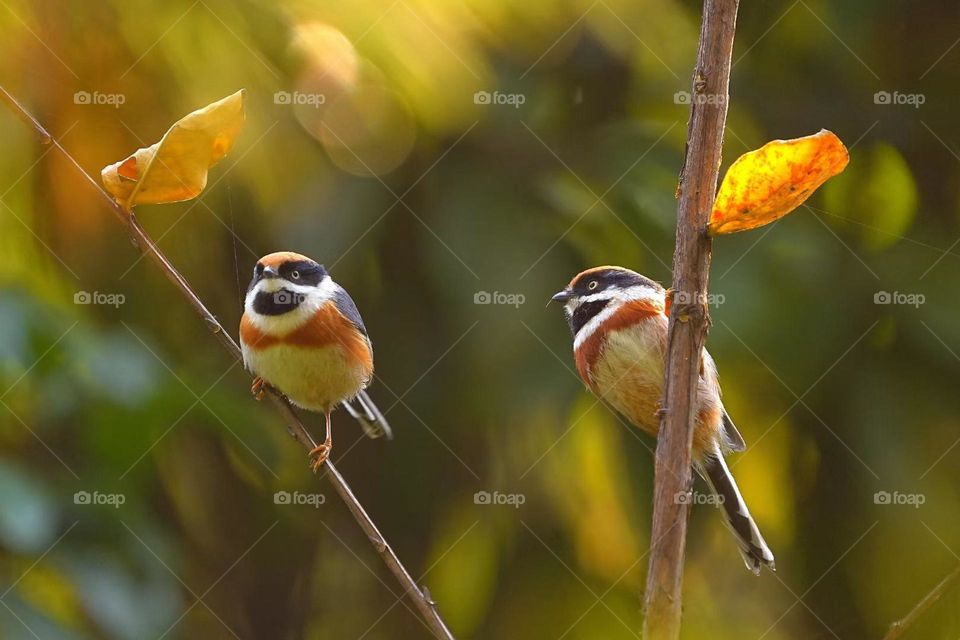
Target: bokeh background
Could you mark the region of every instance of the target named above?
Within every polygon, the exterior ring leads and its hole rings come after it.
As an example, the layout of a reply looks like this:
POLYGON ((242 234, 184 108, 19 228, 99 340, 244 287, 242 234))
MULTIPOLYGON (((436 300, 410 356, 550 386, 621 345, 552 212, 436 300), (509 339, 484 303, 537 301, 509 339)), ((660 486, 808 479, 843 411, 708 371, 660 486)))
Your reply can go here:
MULTIPOLYGON (((299 250, 325 263, 355 298, 375 342, 377 378, 370 391, 396 429, 395 441, 368 441, 344 413, 335 415, 335 461, 397 552, 461 638, 613 639, 637 637, 647 560, 654 443, 596 404, 573 373, 569 330, 548 298, 582 268, 612 262, 669 283, 676 207, 674 193, 683 150, 700 14, 699 2, 633 0, 507 1, 354 0, 75 2, 4 0, 0 5, 0 80, 92 174, 156 139, 183 114, 246 87, 248 119, 244 133, 197 202, 138 208, 140 220, 227 328, 236 328, 249 275, 257 256, 279 249, 299 250)), ((851 165, 797 212, 770 227, 716 241, 710 291, 716 296, 709 346, 720 367, 728 407, 751 448, 732 459, 733 469, 777 559, 778 573, 748 574, 712 506, 693 509, 684 588, 685 638, 877 638, 960 562, 960 325, 956 282, 960 277, 960 126, 956 117, 960 16, 956 2, 743 2, 736 40, 724 164, 770 140, 833 129, 851 148, 851 165)), ((248 396, 249 380, 151 263, 143 261, 94 191, 12 115, 0 109, 0 636, 4 638, 421 638, 428 634, 328 483, 315 479, 275 412, 248 396)), ((960 632, 957 589, 922 618, 910 638, 957 638, 960 632)))

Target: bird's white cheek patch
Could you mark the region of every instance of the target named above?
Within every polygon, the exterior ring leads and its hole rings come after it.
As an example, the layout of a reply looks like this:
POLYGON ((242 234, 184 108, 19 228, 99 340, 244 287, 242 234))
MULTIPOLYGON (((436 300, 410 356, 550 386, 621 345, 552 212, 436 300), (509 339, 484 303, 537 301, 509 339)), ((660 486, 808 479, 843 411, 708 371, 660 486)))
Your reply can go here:
POLYGON ((581 304, 602 301, 608 301, 607 305, 598 313, 591 318, 576 334, 574 344, 575 349, 579 348, 603 323, 617 312, 625 303, 645 300, 649 300, 656 306, 663 307, 664 301, 664 293, 647 286, 639 285, 620 290, 607 290, 584 296, 567 303, 566 310, 569 319, 581 304))

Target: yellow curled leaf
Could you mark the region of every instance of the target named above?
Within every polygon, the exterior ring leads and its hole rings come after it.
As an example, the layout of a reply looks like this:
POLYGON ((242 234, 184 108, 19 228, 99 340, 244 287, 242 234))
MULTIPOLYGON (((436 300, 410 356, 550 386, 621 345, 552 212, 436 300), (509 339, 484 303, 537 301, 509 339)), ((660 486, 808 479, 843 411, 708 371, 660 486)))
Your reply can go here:
POLYGON ((850 160, 847 149, 836 135, 826 129, 816 134, 789 140, 775 140, 738 158, 727 171, 713 206, 708 229, 710 235, 731 233, 760 227, 781 218, 804 202, 821 184, 844 169, 850 160))
POLYGON ((225 156, 231 148, 244 123, 244 91, 242 90, 191 113, 177 121, 164 135, 160 141, 146 148, 141 148, 127 158, 104 168, 101 173, 105 188, 117 201, 129 209, 138 204, 177 202, 196 198, 206 186, 208 169, 225 156))

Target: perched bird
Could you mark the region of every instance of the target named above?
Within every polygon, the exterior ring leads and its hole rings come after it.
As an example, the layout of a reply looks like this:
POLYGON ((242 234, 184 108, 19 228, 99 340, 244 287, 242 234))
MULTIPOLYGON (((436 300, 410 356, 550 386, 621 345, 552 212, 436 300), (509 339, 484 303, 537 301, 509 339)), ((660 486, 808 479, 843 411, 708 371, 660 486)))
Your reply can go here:
POLYGON ((332 446, 331 412, 340 402, 360 422, 369 437, 391 436, 389 425, 364 391, 373 376, 372 345, 355 303, 344 289, 333 281, 324 267, 306 256, 291 252, 277 252, 265 256, 257 262, 246 296, 240 327, 240 342, 245 366, 256 376, 251 391, 259 400, 263 396, 265 384, 275 388, 298 407, 324 413, 326 420, 326 439, 310 453, 315 472, 327 460, 332 446), (360 409, 351 406, 350 401, 356 401, 360 409))
MULTIPOLYGON (((637 426, 651 435, 657 435, 660 419, 660 402, 663 392, 669 307, 665 289, 659 284, 631 270, 614 266, 603 266, 583 271, 551 299, 563 302, 566 316, 573 335, 576 367, 582 379, 594 394, 637 426)), ((723 506, 727 524, 733 533, 747 568, 757 575, 764 564, 774 569, 774 557, 750 514, 724 458, 724 453, 744 451, 745 443, 723 406, 716 368, 712 357, 704 349, 701 361, 692 449, 695 469, 709 484, 723 506)))

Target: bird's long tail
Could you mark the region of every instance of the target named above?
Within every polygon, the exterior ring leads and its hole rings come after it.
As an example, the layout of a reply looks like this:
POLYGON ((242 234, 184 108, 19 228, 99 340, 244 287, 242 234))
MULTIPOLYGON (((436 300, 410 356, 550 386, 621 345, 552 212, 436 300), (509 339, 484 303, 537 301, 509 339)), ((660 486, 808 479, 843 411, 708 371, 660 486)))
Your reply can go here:
POLYGON ((350 415, 360 423, 366 435, 371 438, 379 438, 384 436, 392 440, 392 431, 389 424, 376 405, 365 391, 361 391, 354 399, 342 403, 344 407, 350 415))
POLYGON ((726 524, 733 534, 747 568, 755 574, 759 574, 761 567, 765 565, 775 570, 774 557, 753 519, 734 479, 725 461, 721 451, 717 450, 713 455, 708 455, 699 466, 698 470, 722 503, 726 524))

